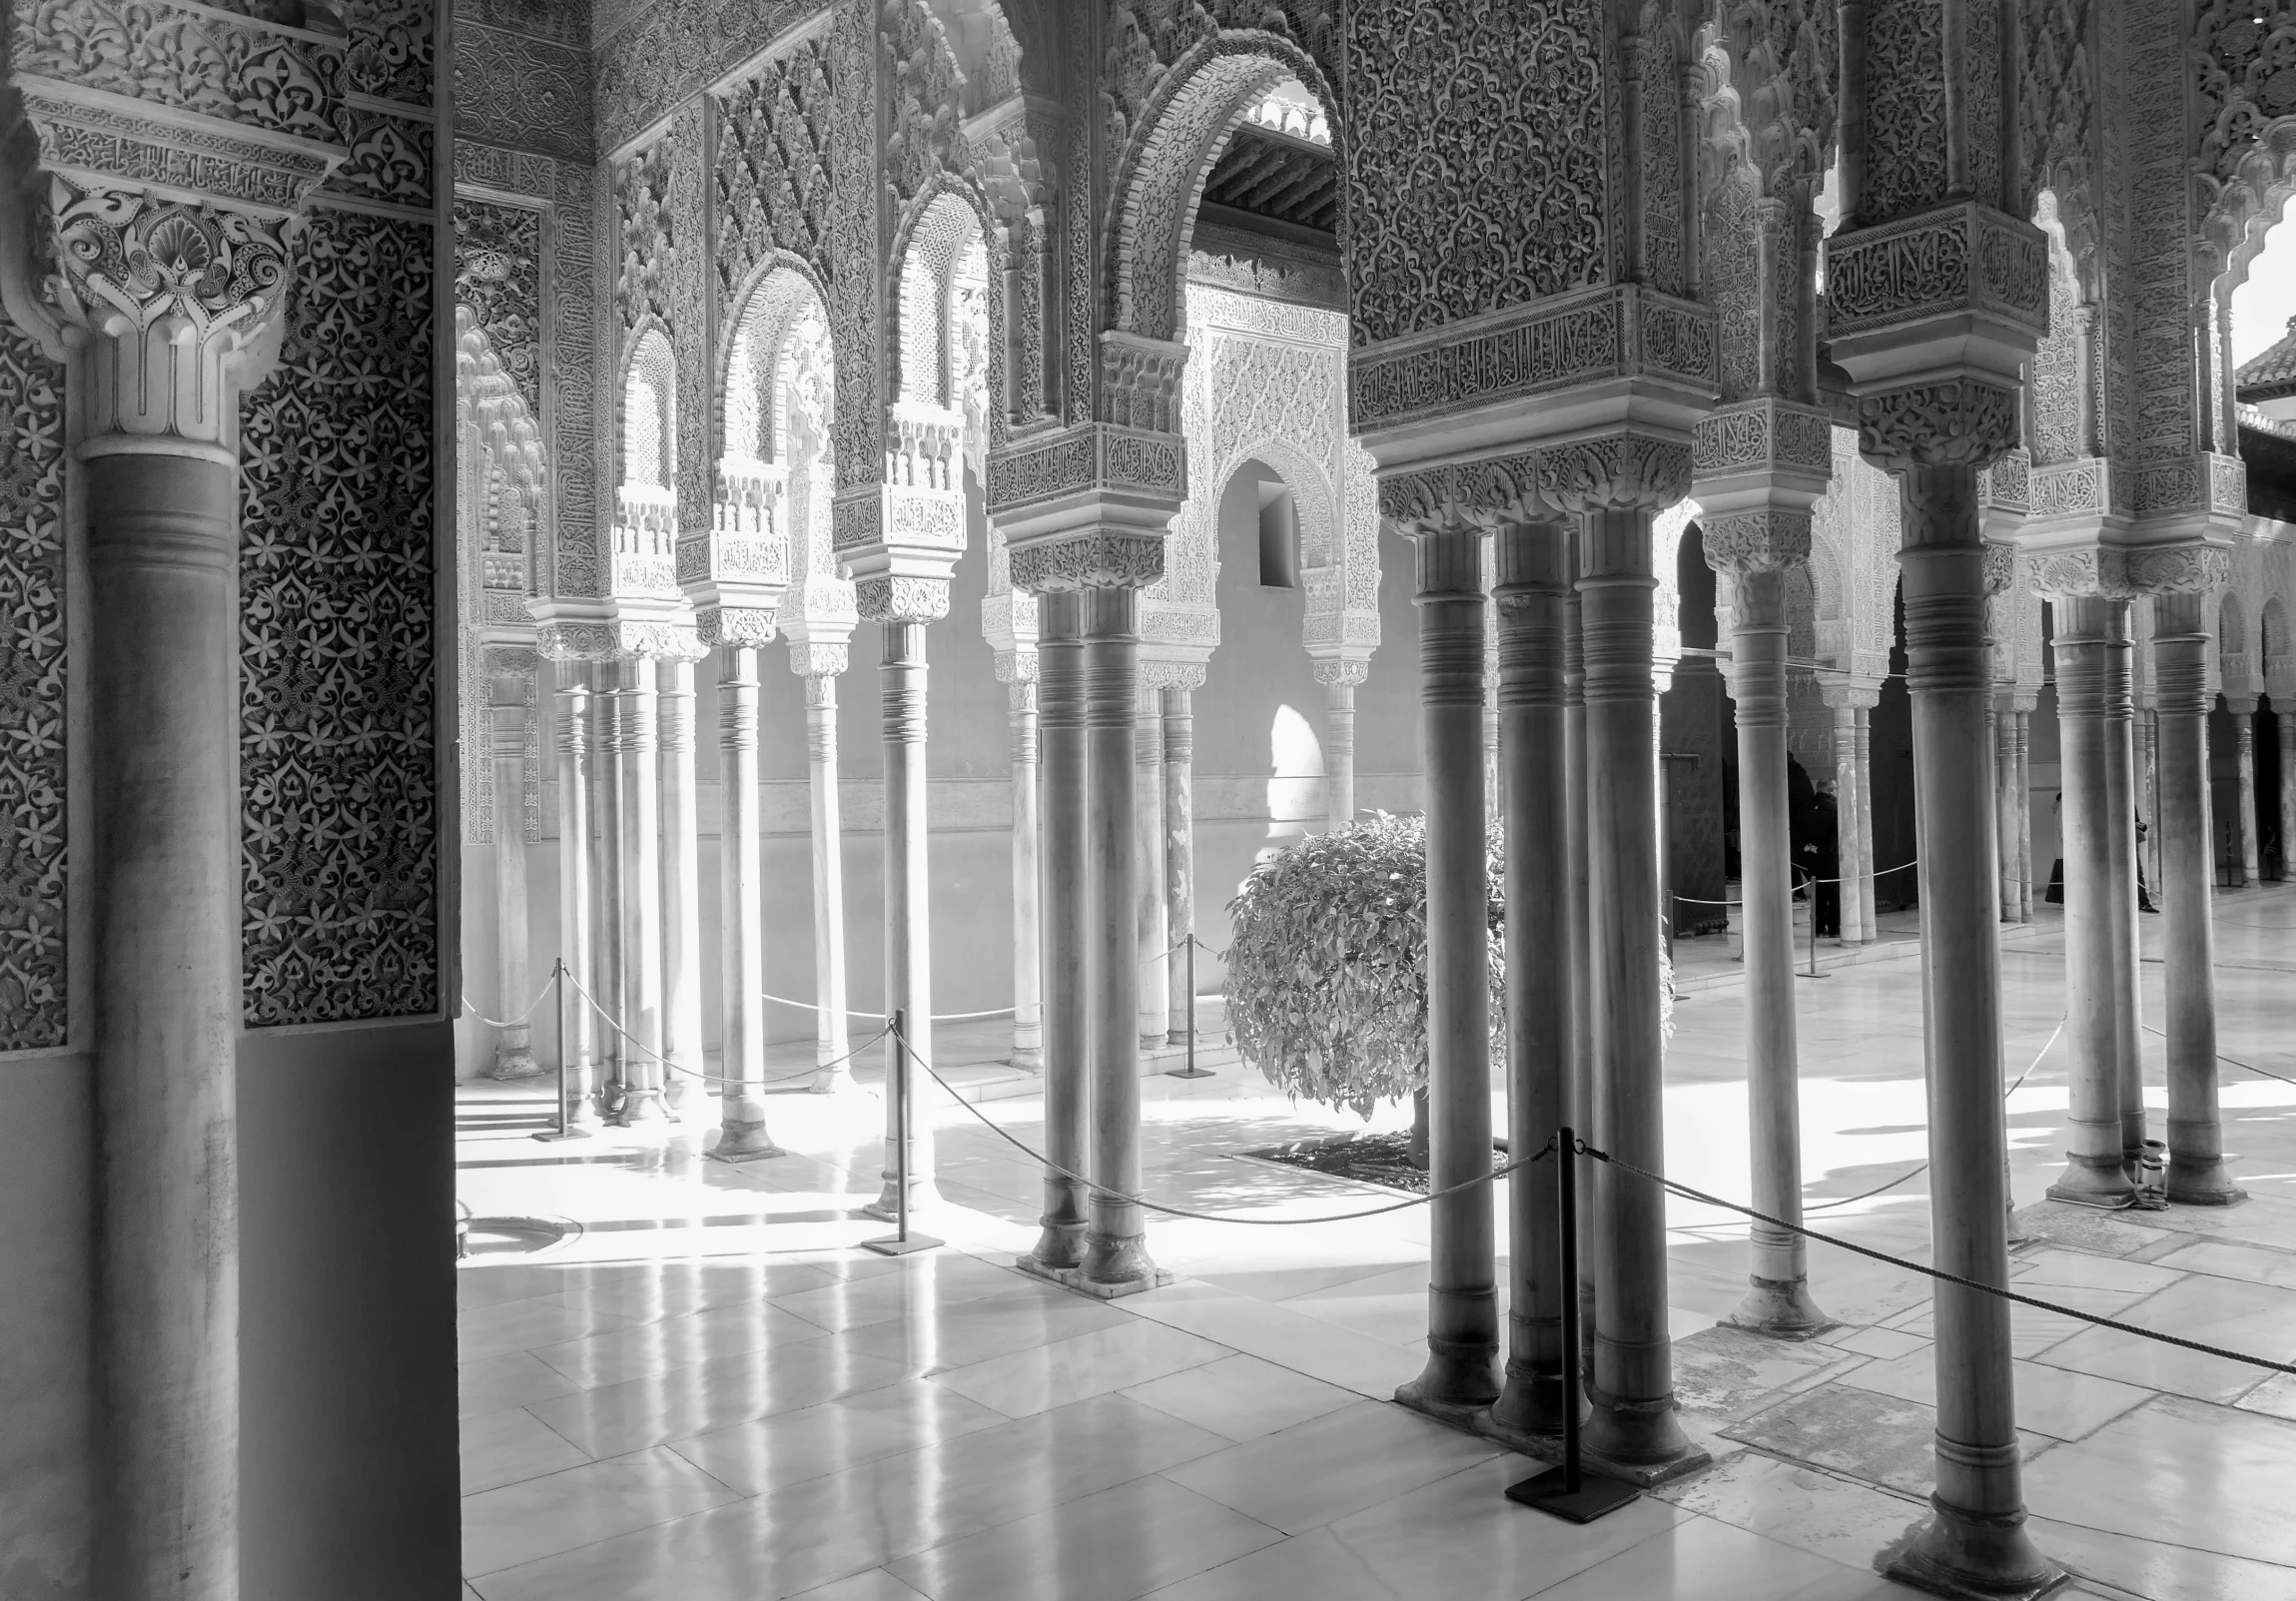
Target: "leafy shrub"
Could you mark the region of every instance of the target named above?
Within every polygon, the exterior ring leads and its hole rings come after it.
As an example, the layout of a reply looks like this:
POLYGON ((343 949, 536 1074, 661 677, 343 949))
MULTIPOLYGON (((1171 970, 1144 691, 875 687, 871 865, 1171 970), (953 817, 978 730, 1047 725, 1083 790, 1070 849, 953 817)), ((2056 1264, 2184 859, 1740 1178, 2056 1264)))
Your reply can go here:
MULTIPOLYGON (((1425 819, 1379 813, 1345 827, 1308 837, 1267 856, 1253 868, 1228 908, 1233 925, 1224 992, 1228 1026, 1240 1054, 1288 1095, 1368 1117, 1378 1102, 1396 1100, 1424 1089, 1428 1069, 1425 912, 1425 819)), ((1493 835, 1486 847, 1490 1061, 1497 1073, 1505 1060, 1504 911, 1500 841, 1493 835)), ((1662 946, 1660 957, 1664 1030, 1672 1034, 1672 974, 1662 946)))

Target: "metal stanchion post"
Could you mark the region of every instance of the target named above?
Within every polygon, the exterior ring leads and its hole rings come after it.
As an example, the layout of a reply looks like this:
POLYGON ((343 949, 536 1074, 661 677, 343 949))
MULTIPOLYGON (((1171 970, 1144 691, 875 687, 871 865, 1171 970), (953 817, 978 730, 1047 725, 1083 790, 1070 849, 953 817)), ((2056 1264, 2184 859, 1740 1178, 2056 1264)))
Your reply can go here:
POLYGON ((896 1234, 860 1242, 862 1247, 884 1255, 902 1255, 934 1248, 944 1243, 939 1238, 911 1232, 909 1214, 910 1201, 909 1163, 913 1101, 911 1093, 910 1052, 906 1036, 904 1011, 897 1009, 891 1015, 889 1030, 894 1039, 893 1070, 886 1090, 895 1097, 895 1147, 896 1234))
POLYGON ((1183 937, 1184 984, 1187 1001, 1184 1066, 1180 1069, 1167 1071, 1165 1076, 1186 1079, 1195 1079, 1212 1076, 1211 1071, 1196 1066, 1196 1000, 1194 955, 1198 942, 1190 932, 1183 937))
MULTIPOLYGON (((1576 1305, 1568 1305, 1561 1320, 1561 1365, 1565 1386, 1562 1465, 1509 1485, 1504 1493, 1510 1499, 1584 1525, 1641 1497, 1639 1488, 1605 1478, 1589 1480, 1583 1476, 1580 1430, 1581 1333, 1576 1305)), ((1578 1284, 1577 1211, 1573 1130, 1560 1128, 1555 1145, 1558 1212, 1561 1247, 1560 1282, 1567 1287, 1578 1284)))
POLYGON ((1812 979, 1822 979, 1829 976, 1819 972, 1817 948, 1818 898, 1817 891, 1821 882, 1813 872, 1808 878, 1809 898, 1809 941, 1810 967, 1808 973, 1801 973, 1796 976, 1812 979))
POLYGON ((590 1138, 590 1132, 572 1127, 567 1093, 565 985, 565 968, 563 958, 553 962, 552 982, 557 1049, 555 1130, 532 1135, 536 1141, 551 1142, 590 1138))

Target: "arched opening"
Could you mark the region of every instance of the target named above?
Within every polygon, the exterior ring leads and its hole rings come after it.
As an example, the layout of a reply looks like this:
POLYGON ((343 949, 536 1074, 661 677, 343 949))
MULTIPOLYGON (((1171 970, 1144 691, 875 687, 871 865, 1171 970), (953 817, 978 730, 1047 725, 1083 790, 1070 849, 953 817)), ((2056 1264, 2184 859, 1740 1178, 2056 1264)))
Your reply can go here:
POLYGON ((1693 521, 1677 546, 1674 573, 1682 654, 1660 703, 1663 804, 1668 826, 1668 884, 1671 892, 1670 931, 1676 938, 1722 933, 1727 924, 1728 881, 1737 873, 1736 744, 1724 679, 1714 653, 1719 645, 1716 576, 1704 557, 1702 528, 1693 521))
POLYGON ((674 359, 668 339, 657 325, 640 334, 626 366, 621 398, 620 461, 613 538, 614 592, 674 589, 674 549, 676 538, 676 384, 674 359))

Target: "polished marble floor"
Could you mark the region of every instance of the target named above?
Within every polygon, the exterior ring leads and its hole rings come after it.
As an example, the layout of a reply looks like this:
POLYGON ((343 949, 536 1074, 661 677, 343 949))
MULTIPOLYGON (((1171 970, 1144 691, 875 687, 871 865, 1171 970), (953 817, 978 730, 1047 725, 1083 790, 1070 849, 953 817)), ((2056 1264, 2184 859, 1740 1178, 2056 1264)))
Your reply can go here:
MULTIPOLYGON (((1172 1285, 1109 1305, 1013 1273, 1039 1199, 1036 1171, 979 1117, 1030 1146, 1042 1141, 1041 1103, 1027 1093, 931 1107, 942 1203, 924 1220, 946 1248, 898 1259, 856 1248, 884 1228, 853 1209, 876 1194, 881 1106, 867 1085, 851 1097, 774 1096, 774 1134, 794 1155, 735 1167, 706 1160, 713 1104, 697 1093, 666 1138, 534 1144, 542 1107, 530 1086, 473 1086, 461 1105, 460 1194, 477 1214, 555 1219, 568 1238, 538 1253, 479 1250, 462 1270, 464 1569, 480 1601, 759 1598, 1110 1601, 1599 1598, 1603 1601, 1839 1601, 1907 1594, 1876 1575, 1875 1559, 1922 1515, 1932 1392, 1926 1279, 1823 1244, 1812 1253, 1816 1297, 1843 1325, 1812 1344, 1779 1344, 1714 1326, 1744 1285, 1744 1229, 1708 1207, 1672 1205, 1671 1296, 1685 1416, 1717 1464, 1585 1529, 1512 1505, 1498 1492, 1535 1465, 1389 1404, 1424 1355, 1425 1212, 1281 1227, 1155 1218, 1150 1242, 1172 1285)), ((2296 1379, 2018 1307, 2016 1376, 2035 1537, 2079 1576, 2075 1594, 2182 1601, 2296 1601, 2296 1379)), ((2058 1168, 2065 1097, 2061 928, 2046 921, 2005 941, 2007 1055, 2013 1179, 2026 1232, 2014 1276, 2039 1297, 2283 1361, 2296 1360, 2296 1087, 2227 1066, 2223 1102, 2245 1205, 2116 1215, 2036 1203, 2058 1168)), ((1913 1174, 1884 1194, 1812 1214, 1843 1237, 1923 1260, 1927 1228, 1917 961, 1837 967, 1800 987, 1807 1200, 1814 1206, 1913 1174)), ((1147 1192, 1182 1206, 1261 1217, 1319 1217, 1380 1204, 1392 1195, 1241 1158, 1242 1150, 1359 1124, 1289 1104, 1226 1057, 1212 1079, 1144 1081, 1147 1192)), ((1719 1196, 1747 1194, 1741 995, 1725 984, 1684 995, 1668 1067, 1669 1170, 1719 1196)), ((2296 889, 2222 895, 2217 904, 2223 1052, 2296 1078, 2296 889)), ((2150 1105, 2161 1116, 2160 1041, 2147 1035, 2150 1105)), ((2147 961, 2144 1005, 2158 1016, 2160 966, 2147 961)))

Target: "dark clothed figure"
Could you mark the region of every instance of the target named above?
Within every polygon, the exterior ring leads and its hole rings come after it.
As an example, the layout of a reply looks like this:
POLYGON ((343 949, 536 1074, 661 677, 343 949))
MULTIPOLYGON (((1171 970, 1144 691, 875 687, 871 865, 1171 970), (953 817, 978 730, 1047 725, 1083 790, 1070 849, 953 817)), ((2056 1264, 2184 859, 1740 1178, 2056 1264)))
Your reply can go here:
POLYGON ((2143 861, 2143 846, 2148 833, 2148 827, 2139 813, 2135 818, 2136 849, 2135 868, 2140 912, 2158 913, 2159 909, 2150 896, 2144 874, 2143 861))
POLYGON ((1790 754, 1788 760, 1788 790, 1791 876, 1797 896, 1815 872, 1813 849, 1816 791, 1813 781, 1798 759, 1790 754))
POLYGON ((1833 795, 1821 792, 1814 797, 1813 816, 1812 862, 1817 878, 1814 907, 1817 934, 1821 937, 1839 938, 1841 934, 1841 868, 1839 844, 1839 817, 1836 799, 1833 795))

